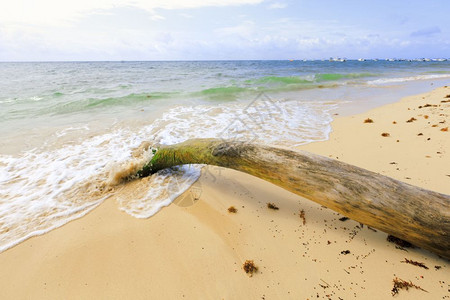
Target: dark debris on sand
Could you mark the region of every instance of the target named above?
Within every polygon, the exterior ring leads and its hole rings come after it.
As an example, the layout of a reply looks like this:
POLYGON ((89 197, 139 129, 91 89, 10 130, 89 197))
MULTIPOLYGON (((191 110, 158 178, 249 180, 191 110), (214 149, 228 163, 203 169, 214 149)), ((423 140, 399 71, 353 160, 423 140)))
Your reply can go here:
POLYGON ((254 264, 253 260, 246 260, 243 265, 243 268, 246 274, 247 273, 251 278, 252 276, 252 275, 258 271, 258 267, 254 264))
POLYGON ((406 248, 414 248, 414 246, 410 243, 406 241, 396 237, 392 235, 388 235, 387 240, 388 242, 393 243, 401 247, 406 248))
POLYGON ((405 260, 400 262, 405 263, 406 263, 421 267, 421 268, 428 269, 430 269, 423 263, 407 259, 406 257, 405 260))
POLYGON ((422 288, 421 287, 414 284, 410 281, 409 282, 396 277, 393 281, 394 285, 391 291, 393 297, 394 296, 398 294, 400 289, 404 289, 408 290, 409 288, 413 288, 421 290, 425 292, 428 292, 422 288))
POLYGON ((275 210, 279 210, 279 206, 278 208, 274 203, 267 203, 267 207, 270 209, 275 210))
POLYGON ((230 206, 228 209, 228 212, 231 213, 236 213, 237 211, 237 210, 234 206, 230 206))
POLYGON ((299 215, 303 222, 303 225, 306 225, 306 221, 305 212, 304 210, 301 210, 299 215))

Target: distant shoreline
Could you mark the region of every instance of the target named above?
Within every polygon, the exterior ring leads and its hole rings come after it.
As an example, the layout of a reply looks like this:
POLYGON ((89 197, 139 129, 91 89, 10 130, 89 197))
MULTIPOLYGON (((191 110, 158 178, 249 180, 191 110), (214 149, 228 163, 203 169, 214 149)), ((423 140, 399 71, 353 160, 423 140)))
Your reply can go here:
POLYGON ((229 62, 244 61, 280 61, 303 62, 312 62, 316 61, 331 62, 340 62, 350 61, 358 62, 373 61, 400 62, 398 61, 407 62, 444 62, 450 60, 450 58, 384 58, 386 59, 378 58, 363 58, 365 59, 357 58, 336 58, 336 61, 332 58, 306 59, 291 59, 287 58, 285 59, 225 59, 193 60, 69 60, 62 60, 40 61, 31 60, 29 61, 0 61, 0 63, 74 63, 72 62, 80 63, 103 62, 112 62, 116 63, 118 62, 122 63, 131 62, 224 62, 231 61, 229 62))

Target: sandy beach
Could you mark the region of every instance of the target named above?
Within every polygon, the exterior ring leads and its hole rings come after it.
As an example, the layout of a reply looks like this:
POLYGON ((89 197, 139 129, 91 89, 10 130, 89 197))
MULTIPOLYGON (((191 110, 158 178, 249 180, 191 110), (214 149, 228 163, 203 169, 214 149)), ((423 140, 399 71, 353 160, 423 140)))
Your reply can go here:
MULTIPOLYGON (((34 237, 0 254, 0 294, 2 299, 291 299, 392 299, 393 280, 397 278, 410 282, 420 288, 401 289, 394 299, 448 299, 450 294, 450 263, 432 253, 416 248, 400 247, 387 241, 387 234, 368 227, 354 221, 341 219, 342 215, 252 176, 219 167, 205 167, 198 181, 173 203, 149 219, 136 219, 117 208, 116 198, 111 197, 90 213, 42 236, 34 237), (241 268, 246 260, 253 260, 259 271, 249 277, 241 268), (279 210, 268 209, 267 203, 273 203, 279 210), (235 214, 227 211, 232 205, 236 208, 235 214), (422 266, 411 264, 406 261, 422 262, 422 266)), ((329 140, 305 145, 301 149, 343 161, 418 186, 450 195, 450 87, 440 87, 428 93, 405 98, 400 101, 349 117, 336 117, 329 140)), ((133 192, 133 184, 128 185, 129 192, 133 192)))

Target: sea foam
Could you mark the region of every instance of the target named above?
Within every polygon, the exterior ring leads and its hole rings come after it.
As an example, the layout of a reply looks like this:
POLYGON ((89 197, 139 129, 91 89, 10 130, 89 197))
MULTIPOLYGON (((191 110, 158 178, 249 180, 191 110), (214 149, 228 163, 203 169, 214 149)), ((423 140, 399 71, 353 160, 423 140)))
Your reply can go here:
POLYGON ((424 80, 441 79, 450 78, 450 74, 430 74, 428 75, 421 75, 404 77, 384 78, 368 81, 367 83, 371 85, 380 85, 392 83, 399 83, 411 81, 424 80))
MULTIPOLYGON (((130 181, 134 175, 152 156, 151 146, 162 144, 174 144, 193 138, 216 138, 240 140, 286 146, 298 145, 312 141, 326 139, 330 130, 331 111, 338 106, 338 102, 315 102, 274 100, 263 95, 248 103, 225 103, 214 105, 177 106, 165 112, 157 119, 149 124, 136 128, 124 126, 109 133, 97 135, 75 142, 65 143, 61 146, 36 148, 16 155, 0 155, 0 252, 5 250, 30 237, 47 232, 87 213, 111 196, 116 198, 120 209, 135 217, 142 218, 150 217, 188 189, 200 176, 202 166, 183 166, 161 171, 145 179, 130 181), (147 146, 136 156, 136 151, 144 142, 147 146)), ((69 127, 57 133, 50 139, 59 145, 58 139, 63 139, 67 132, 80 131, 89 132, 89 127, 69 127)))

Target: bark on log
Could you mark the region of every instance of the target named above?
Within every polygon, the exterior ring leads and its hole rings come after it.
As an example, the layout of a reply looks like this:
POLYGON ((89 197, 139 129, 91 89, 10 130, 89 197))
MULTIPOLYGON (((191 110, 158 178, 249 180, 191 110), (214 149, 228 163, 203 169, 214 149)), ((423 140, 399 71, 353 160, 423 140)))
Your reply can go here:
POLYGON ((306 152, 240 142, 231 142, 215 139, 194 139, 179 144, 160 147, 151 160, 138 174, 143 177, 165 168, 186 164, 209 164, 234 169, 256 176, 338 212, 352 219, 390 234, 433 252, 450 260, 450 196, 427 190, 354 166, 342 162, 306 152))

